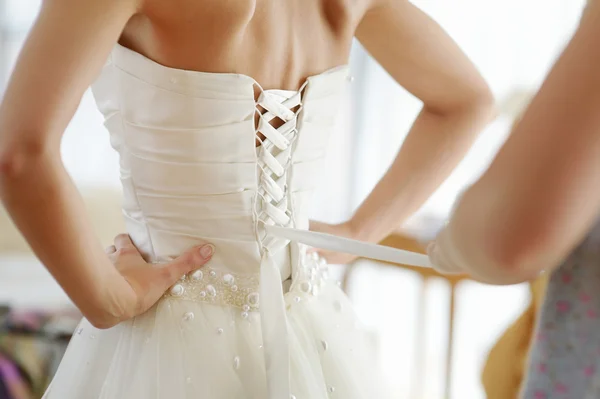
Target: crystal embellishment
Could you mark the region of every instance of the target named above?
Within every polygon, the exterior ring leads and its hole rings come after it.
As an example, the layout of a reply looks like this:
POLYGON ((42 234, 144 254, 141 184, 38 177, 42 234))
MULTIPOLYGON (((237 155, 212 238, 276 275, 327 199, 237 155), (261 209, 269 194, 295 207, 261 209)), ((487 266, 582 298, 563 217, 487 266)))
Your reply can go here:
POLYGON ((223 272, 205 267, 201 269, 189 274, 185 280, 180 281, 169 290, 165 295, 167 297, 193 301, 210 303, 218 305, 236 307, 246 312, 259 311, 259 274, 236 274, 223 272))
MULTIPOLYGON (((243 318, 247 318, 250 312, 259 311, 260 305, 259 285, 260 277, 259 273, 240 274, 203 267, 203 268, 190 273, 174 285, 165 293, 165 297, 200 302, 204 302, 224 306, 232 306, 240 309, 243 318)), ((319 295, 328 279, 328 268, 325 260, 316 253, 308 254, 304 251, 297 271, 294 275, 290 291, 293 295, 292 300, 299 303, 306 299, 319 295)))

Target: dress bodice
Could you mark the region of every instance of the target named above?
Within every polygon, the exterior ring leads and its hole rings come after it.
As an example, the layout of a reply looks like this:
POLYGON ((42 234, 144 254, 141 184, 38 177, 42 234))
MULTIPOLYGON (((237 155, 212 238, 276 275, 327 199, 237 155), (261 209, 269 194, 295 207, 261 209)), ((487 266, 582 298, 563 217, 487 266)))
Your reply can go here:
MULTIPOLYGON (((253 79, 245 75, 205 73, 167 68, 121 46, 117 46, 92 89, 111 136, 111 144, 120 153, 124 204, 123 209, 128 231, 136 245, 149 260, 159 262, 169 260, 202 241, 213 243, 218 247, 210 266, 238 272, 257 270, 260 263, 260 241, 265 239, 262 223, 288 225, 303 229, 308 227, 307 208, 326 150, 328 139, 348 76, 348 67, 340 67, 310 78, 299 92, 275 90, 262 91, 253 79), (265 138, 260 146, 254 145, 258 132, 265 138), (275 130, 272 120, 284 125, 275 130)), ((289 251, 279 250, 277 254, 283 277, 289 276, 289 251)))

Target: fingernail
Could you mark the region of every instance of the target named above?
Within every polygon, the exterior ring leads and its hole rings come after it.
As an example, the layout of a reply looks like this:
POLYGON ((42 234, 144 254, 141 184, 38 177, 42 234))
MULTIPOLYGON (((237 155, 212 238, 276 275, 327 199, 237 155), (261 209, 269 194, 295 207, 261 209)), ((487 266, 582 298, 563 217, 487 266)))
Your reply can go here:
POLYGON ((200 252, 201 256, 206 259, 212 256, 214 252, 215 247, 211 244, 208 244, 201 247, 200 252))

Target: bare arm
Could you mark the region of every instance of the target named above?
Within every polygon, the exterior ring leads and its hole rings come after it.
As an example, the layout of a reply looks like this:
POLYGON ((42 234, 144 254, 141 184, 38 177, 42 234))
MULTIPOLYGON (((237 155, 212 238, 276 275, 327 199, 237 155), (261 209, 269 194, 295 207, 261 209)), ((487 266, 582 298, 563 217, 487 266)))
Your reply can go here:
MULTIPOLYGON (((161 293, 157 285, 140 287, 136 278, 137 268, 126 267, 129 277, 125 277, 113 265, 101 247, 88 222, 81 199, 62 164, 59 149, 61 137, 76 109, 85 90, 101 68, 126 23, 136 11, 136 0, 46 0, 18 61, 0 109, 0 197, 16 224, 40 259, 87 318, 97 326, 109 326, 142 310, 148 303, 138 304, 131 310, 129 304, 139 300, 135 297, 141 291, 155 290, 150 297, 158 299, 161 293)), ((130 246, 119 245, 119 250, 131 254, 130 246)), ((128 265, 142 261, 135 257, 128 265)), ((164 283, 175 276, 164 276, 164 283)))
POLYGON ((466 271, 483 281, 496 284, 516 283, 529 279, 544 270, 550 270, 559 264, 597 221, 600 209, 600 2, 591 2, 579 29, 551 72, 519 124, 482 178, 463 195, 447 228, 440 236, 432 254, 433 261, 447 271, 466 271))
POLYGON ((358 237, 368 241, 379 241, 389 234, 420 207, 449 175, 466 153, 477 135, 494 114, 493 99, 487 85, 469 60, 438 24, 409 2, 404 0, 381 0, 365 16, 358 29, 357 37, 374 58, 385 68, 396 81, 423 102, 423 108, 390 168, 358 210, 350 222, 358 237))

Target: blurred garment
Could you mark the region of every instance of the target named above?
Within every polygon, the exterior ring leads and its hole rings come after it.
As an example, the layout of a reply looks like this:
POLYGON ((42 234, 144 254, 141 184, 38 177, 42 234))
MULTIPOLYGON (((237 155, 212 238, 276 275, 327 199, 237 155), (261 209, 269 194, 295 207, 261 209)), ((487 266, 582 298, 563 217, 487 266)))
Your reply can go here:
POLYGON ((64 353, 74 327, 78 321, 79 313, 62 313, 27 311, 21 312, 4 309, 0 314, 0 399, 36 399, 41 397, 56 370, 59 361, 64 353))
POLYGON ((561 399, 566 398, 591 399, 600 398, 600 266, 600 223, 598 223, 581 243, 550 276, 545 299, 540 315, 529 359, 526 382, 523 392, 523 399, 561 399))

